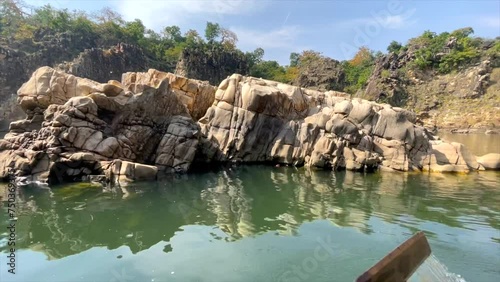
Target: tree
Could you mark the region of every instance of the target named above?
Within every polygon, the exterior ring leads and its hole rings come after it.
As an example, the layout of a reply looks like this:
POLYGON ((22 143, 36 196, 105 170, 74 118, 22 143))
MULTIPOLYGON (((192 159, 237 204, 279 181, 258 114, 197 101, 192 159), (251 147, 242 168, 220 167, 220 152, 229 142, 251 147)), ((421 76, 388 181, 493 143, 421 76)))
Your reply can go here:
POLYGON ((22 10, 27 7, 25 3, 20 0, 2 0, 0 3, 0 35, 5 38, 11 39, 20 35, 16 33, 18 33, 21 28, 23 33, 28 31, 27 37, 32 36, 32 27, 26 23, 25 18, 29 16, 22 10))
POLYGON ((279 78, 284 76, 285 74, 285 69, 281 66, 280 66, 278 62, 274 61, 262 61, 254 66, 250 72, 250 75, 255 77, 273 80, 280 80, 279 78))
POLYGON ((474 31, 472 27, 466 27, 464 28, 458 29, 452 32, 450 36, 457 37, 458 39, 468 37, 473 34, 474 34, 474 31))
POLYGON ((184 41, 184 39, 181 34, 180 28, 178 26, 172 25, 174 26, 169 26, 165 27, 162 33, 165 38, 174 42, 180 42, 184 41))
POLYGON ((367 47, 365 46, 361 46, 358 51, 355 55, 354 58, 349 61, 351 65, 356 66, 358 66, 362 64, 366 64, 371 62, 375 59, 374 58, 372 51, 367 47))
POLYGON ((290 67, 295 67, 299 64, 300 54, 295 52, 292 52, 290 55, 290 67))
POLYGON ((316 63, 317 62, 323 57, 321 53, 316 51, 310 50, 304 50, 300 55, 298 59, 298 66, 302 66, 316 63))
POLYGON ((31 19, 31 21, 39 27, 44 27, 56 32, 62 32, 67 31, 69 26, 70 16, 67 10, 59 10, 55 9, 50 5, 46 5, 42 7, 35 10, 35 13, 31 19))
POLYGON ((140 40, 144 38, 144 36, 146 28, 145 27, 140 19, 135 19, 135 20, 131 22, 127 22, 124 27, 124 32, 127 37, 133 42, 138 44, 140 40))
POLYGON ((236 48, 236 44, 238 40, 237 35, 233 32, 225 28, 221 28, 220 31, 221 40, 221 44, 228 50, 232 50, 236 48))
POLYGON ((253 52, 247 52, 246 55, 248 63, 250 67, 250 68, 254 65, 259 63, 263 61, 262 60, 264 55, 264 49, 260 48, 256 48, 253 52))
POLYGON ((258 62, 262 61, 263 57, 265 53, 264 49, 259 47, 260 48, 256 48, 253 52, 255 56, 256 61, 258 62))
POLYGON ((120 14, 112 10, 108 7, 105 7, 99 11, 92 16, 97 22, 97 23, 102 24, 112 22, 118 25, 124 25, 125 22, 120 14))
POLYGON ((196 30, 190 29, 184 35, 184 36, 186 39, 186 41, 187 45, 192 46, 202 43, 203 41, 199 34, 196 30))
POLYGON ((387 51, 391 53, 397 53, 401 50, 402 46, 402 44, 396 41, 392 41, 387 48, 387 51))
POLYGON ((219 24, 215 23, 207 22, 205 30, 205 37, 207 41, 212 42, 221 35, 221 28, 219 24))
POLYGON ((380 51, 376 51, 378 52, 375 52, 374 57, 375 59, 380 58, 384 56, 384 53, 380 51))

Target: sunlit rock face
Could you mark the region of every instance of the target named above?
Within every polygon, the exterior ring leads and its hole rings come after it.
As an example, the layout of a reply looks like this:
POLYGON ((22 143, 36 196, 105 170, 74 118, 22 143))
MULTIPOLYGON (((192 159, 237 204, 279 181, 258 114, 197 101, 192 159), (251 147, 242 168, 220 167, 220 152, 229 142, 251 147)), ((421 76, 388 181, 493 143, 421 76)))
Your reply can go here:
POLYGON ((359 99, 351 99, 347 94, 332 91, 320 92, 296 87, 276 82, 237 75, 233 75, 221 83, 215 95, 215 102, 199 122, 203 134, 206 138, 202 143, 203 159, 219 161, 256 162, 273 162, 292 165, 307 165, 312 167, 357 170, 381 168, 400 171, 419 170, 446 171, 463 172, 480 168, 475 159, 461 144, 438 141, 422 127, 415 124, 417 120, 415 114, 403 109, 359 99))
POLYGON ((195 107, 213 102, 197 98, 214 96, 215 88, 202 82, 190 80, 170 74, 153 71, 146 73, 124 73, 122 84, 116 80, 103 84, 62 73, 48 67, 44 67, 37 70, 29 81, 18 90, 18 102, 27 115, 27 119, 11 123, 9 134, 0 143, 0 177, 7 177, 8 168, 12 168, 17 176, 24 176, 35 181, 45 181, 49 179, 60 181, 77 179, 90 175, 106 175, 110 179, 150 180, 155 179, 158 172, 187 171, 195 155, 199 137, 199 128, 191 115, 201 110, 195 107), (185 100, 185 96, 194 98, 185 100))
POLYGON ((326 169, 345 169, 357 171, 381 169, 400 171, 420 170, 446 172, 462 172, 493 167, 488 161, 478 162, 462 144, 439 141, 418 124, 415 114, 409 111, 360 99, 352 99, 345 93, 331 91, 321 92, 236 74, 227 78, 216 88, 207 83, 153 70, 143 73, 124 73, 121 82, 100 83, 61 72, 43 66, 18 90, 18 103, 26 114, 26 119, 11 123, 9 132, 0 143, 0 178, 6 178, 9 173, 28 181, 53 181, 58 182, 88 179, 115 182, 156 179, 158 174, 189 171, 193 163, 204 165, 214 162, 263 162, 326 169))

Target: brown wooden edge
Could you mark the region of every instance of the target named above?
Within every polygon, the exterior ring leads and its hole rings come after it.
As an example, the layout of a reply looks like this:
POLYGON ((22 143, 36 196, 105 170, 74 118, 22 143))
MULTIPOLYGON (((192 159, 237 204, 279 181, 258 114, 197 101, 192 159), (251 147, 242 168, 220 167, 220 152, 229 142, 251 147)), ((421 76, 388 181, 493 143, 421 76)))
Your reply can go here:
POLYGON ((412 275, 431 253, 430 246, 424 233, 420 231, 403 243, 360 276, 357 278, 356 282, 393 282, 400 282, 405 281, 411 277, 412 275))

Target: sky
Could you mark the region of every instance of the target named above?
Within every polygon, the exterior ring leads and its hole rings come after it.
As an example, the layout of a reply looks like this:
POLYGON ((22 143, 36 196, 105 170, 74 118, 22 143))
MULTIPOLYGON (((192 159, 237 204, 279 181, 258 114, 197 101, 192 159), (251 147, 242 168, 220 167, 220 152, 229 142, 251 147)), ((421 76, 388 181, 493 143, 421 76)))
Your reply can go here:
POLYGON ((66 8, 70 10, 84 10, 91 13, 108 6, 118 12, 127 20, 140 19, 147 27, 160 32, 165 26, 178 25, 182 31, 195 28, 202 36, 207 21, 215 22, 235 32, 238 37, 238 47, 244 51, 251 51, 259 47, 265 50, 264 59, 275 60, 284 65, 288 64, 290 53, 311 50, 319 51, 324 55, 339 60, 351 59, 359 47, 366 46, 376 51, 385 51, 392 39, 406 44, 408 39, 418 36, 425 30, 436 32, 452 31, 464 27, 473 27, 476 36, 494 38, 500 35, 500 0, 494 0, 379 0, 199 0, 24 0, 29 4, 35 6, 50 4, 57 8, 66 8))

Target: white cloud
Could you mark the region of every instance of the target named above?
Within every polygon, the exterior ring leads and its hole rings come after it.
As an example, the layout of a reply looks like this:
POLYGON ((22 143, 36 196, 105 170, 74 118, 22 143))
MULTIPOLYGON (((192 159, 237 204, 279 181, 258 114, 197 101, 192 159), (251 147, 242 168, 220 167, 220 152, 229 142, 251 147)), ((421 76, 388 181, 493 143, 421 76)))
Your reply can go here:
POLYGON ((391 28, 398 28, 404 26, 406 21, 405 17, 401 15, 398 15, 394 16, 389 16, 384 19, 383 24, 383 25, 388 27, 391 28))
POLYGON ((294 44, 298 38, 302 30, 297 26, 283 26, 283 27, 272 30, 265 31, 234 27, 230 28, 233 31, 238 35, 238 45, 240 45, 242 49, 246 49, 248 50, 253 49, 259 47, 266 49, 274 49, 278 48, 283 49, 289 49, 287 50, 295 49, 294 44))
POLYGON ((495 28, 500 29, 500 17, 484 17, 480 19, 481 26, 482 25, 486 27, 495 28))
POLYGON ((412 9, 408 10, 404 13, 397 15, 393 15, 383 18, 382 25, 387 28, 392 29, 399 29, 407 27, 413 25, 417 22, 418 19, 414 17, 415 13, 416 13, 416 9, 412 9))
POLYGON ((244 51, 252 51, 259 47, 265 50, 264 60, 275 60, 284 65, 289 64, 289 57, 291 52, 302 52, 300 51, 311 49, 311 46, 306 46, 301 37, 307 33, 300 26, 285 25, 280 27, 279 26, 274 29, 262 30, 251 29, 240 27, 231 27, 230 29, 236 33, 238 37, 238 48, 244 51))
POLYGON ((416 9, 409 9, 403 13, 399 14, 392 15, 387 12, 378 14, 374 12, 371 17, 357 18, 352 19, 335 23, 334 26, 337 28, 349 29, 353 29, 357 27, 361 27, 365 26, 374 25, 384 28, 391 29, 401 29, 415 24, 418 20, 414 16, 416 12, 416 9))
POLYGON ((256 0, 172 0, 168 1, 150 0, 122 0, 114 3, 117 10, 124 16, 126 20, 132 20, 138 18, 142 20, 145 25, 156 29, 168 25, 178 25, 188 23, 193 19, 208 18, 212 18, 215 20, 222 20, 224 16, 232 15, 236 15, 253 11, 264 6, 256 0))

